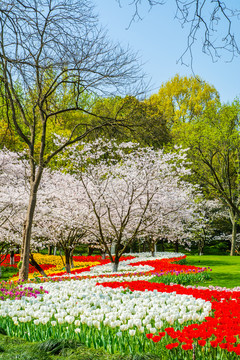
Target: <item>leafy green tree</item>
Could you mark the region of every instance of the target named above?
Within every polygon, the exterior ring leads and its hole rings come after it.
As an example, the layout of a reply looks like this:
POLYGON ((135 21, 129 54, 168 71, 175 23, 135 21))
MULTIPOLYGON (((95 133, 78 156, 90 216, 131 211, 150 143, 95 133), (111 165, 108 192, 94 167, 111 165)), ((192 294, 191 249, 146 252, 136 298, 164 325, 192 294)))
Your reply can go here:
POLYGON ((240 216, 240 184, 239 180, 240 168, 240 149, 239 118, 239 102, 236 101, 229 105, 220 105, 207 109, 202 116, 196 117, 194 121, 183 123, 179 122, 175 129, 173 136, 175 143, 180 144, 189 149, 189 158, 191 162, 191 167, 194 175, 192 180, 200 185, 204 190, 207 197, 212 198, 217 198, 228 210, 229 216, 232 226, 231 255, 235 255, 237 226, 240 216))
MULTIPOLYGON (((141 101, 132 96, 128 96, 124 97, 115 97, 101 98, 96 101, 93 107, 93 112, 101 115, 102 117, 117 118, 124 120, 124 127, 110 127, 104 130, 104 136, 117 139, 119 142, 126 141, 135 141, 139 143, 143 146, 152 146, 156 148, 160 148, 171 140, 170 132, 168 130, 165 117, 154 104, 151 104, 147 101, 141 101)), ((91 117, 92 124, 96 123, 96 117, 91 117)))
POLYGON ((219 95, 216 89, 198 77, 180 77, 178 74, 167 82, 162 84, 157 94, 153 94, 148 100, 147 102, 156 107, 167 119, 167 125, 170 129, 178 122, 190 122, 210 108, 219 102, 219 95))

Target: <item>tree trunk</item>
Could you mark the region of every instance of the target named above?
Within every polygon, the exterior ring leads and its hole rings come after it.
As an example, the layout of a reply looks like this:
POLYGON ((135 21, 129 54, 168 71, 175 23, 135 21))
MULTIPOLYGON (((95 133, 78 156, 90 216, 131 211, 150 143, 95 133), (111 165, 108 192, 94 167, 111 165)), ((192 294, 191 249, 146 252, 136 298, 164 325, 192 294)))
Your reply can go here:
POLYGON ((70 253, 67 251, 65 251, 65 263, 66 271, 67 273, 71 273, 71 269, 70 258, 70 253))
POLYGON ((236 242, 237 226, 237 217, 236 215, 231 219, 232 221, 232 233, 231 246, 231 250, 230 255, 233 256, 235 255, 236 246, 236 242))
POLYGON ((48 246, 48 255, 52 255, 53 246, 52 248, 52 246, 48 246))
POLYGON ((14 265, 15 262, 14 257, 14 252, 13 249, 10 253, 10 265, 14 265))
POLYGON ((166 251, 165 250, 164 243, 164 239, 161 239, 162 252, 166 251))
POLYGON ((47 277, 46 273, 44 271, 40 266, 35 260, 32 253, 31 255, 30 253, 30 264, 36 268, 36 269, 42 276, 47 277))
MULTIPOLYGON (((31 186, 28 208, 25 221, 23 233, 23 237, 22 246, 23 248, 21 252, 22 265, 20 270, 19 273, 19 279, 22 280, 28 280, 29 266, 30 246, 32 227, 34 215, 35 208, 36 206, 37 192, 39 181, 38 183, 31 186)), ((40 181, 40 177, 38 180, 40 181)))
POLYGON ((114 261, 114 264, 113 262, 112 267, 113 271, 111 272, 117 272, 118 270, 118 268, 119 262, 114 261))
POLYGON ((88 256, 91 256, 93 254, 94 248, 90 247, 88 249, 88 256))
POLYGON ((112 272, 118 272, 119 260, 116 256, 114 262, 112 265, 112 272))
POLYGON ((57 252, 57 248, 58 247, 54 246, 53 255, 56 256, 57 252))
POLYGON ((70 256, 70 262, 72 270, 74 267, 73 254, 72 252, 70 256))
POLYGON ((116 244, 113 242, 111 245, 111 250, 110 248, 111 254, 111 255, 115 255, 116 251, 116 244))
POLYGON ((177 252, 178 254, 179 250, 179 244, 178 240, 176 240, 175 245, 175 252, 177 252))
POLYGON ((198 250, 199 256, 202 256, 203 255, 203 251, 205 244, 205 243, 204 239, 199 239, 198 246, 198 250))
POLYGON ((155 245, 152 237, 150 237, 149 240, 151 254, 154 258, 155 256, 155 245))

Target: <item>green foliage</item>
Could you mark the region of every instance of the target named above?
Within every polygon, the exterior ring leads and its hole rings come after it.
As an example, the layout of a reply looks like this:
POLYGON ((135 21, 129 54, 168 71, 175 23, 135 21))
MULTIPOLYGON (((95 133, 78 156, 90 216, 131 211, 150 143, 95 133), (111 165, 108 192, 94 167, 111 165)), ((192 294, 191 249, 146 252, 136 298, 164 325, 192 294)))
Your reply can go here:
POLYGON ((92 134, 92 138, 103 135, 108 138, 115 138, 118 142, 129 141, 135 141, 139 143, 143 146, 152 146, 158 148, 169 142, 171 139, 169 131, 166 125, 166 120, 163 112, 160 112, 156 106, 146 101, 140 101, 132 96, 127 96, 123 98, 119 97, 107 98, 102 98, 98 99, 93 107, 92 111, 100 116, 101 118, 91 117, 92 124, 96 125, 105 121, 109 118, 114 118, 121 126, 104 128, 96 133, 92 134))
POLYGON ((186 285, 195 284, 201 282, 201 283, 211 279, 209 272, 204 271, 204 272, 184 274, 174 275, 171 274, 153 277, 150 281, 150 282, 163 283, 167 285, 172 284, 170 283, 177 284, 186 285))
POLYGON ((55 355, 60 353, 64 349, 76 349, 79 344, 74 341, 63 339, 57 340, 59 339, 50 339, 40 344, 39 343, 38 348, 41 352, 42 351, 55 355))
POLYGON ((167 120, 167 125, 169 129, 175 128, 175 124, 182 123, 186 123, 190 122, 210 108, 219 102, 219 95, 216 89, 211 85, 210 85, 197 76, 181 77, 178 74, 167 82, 162 84, 158 93, 153 95, 149 98, 148 102, 158 108, 159 112, 164 114, 167 120))
POLYGON ((2 327, 0 325, 0 334, 3 335, 7 335, 7 334, 6 330, 2 327))

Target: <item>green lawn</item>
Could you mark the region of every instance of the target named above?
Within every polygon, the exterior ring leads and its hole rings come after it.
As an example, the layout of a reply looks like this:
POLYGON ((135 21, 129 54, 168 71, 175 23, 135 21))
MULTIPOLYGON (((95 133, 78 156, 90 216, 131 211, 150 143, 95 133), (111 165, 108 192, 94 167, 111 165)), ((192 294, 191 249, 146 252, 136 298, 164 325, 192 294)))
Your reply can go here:
POLYGON ((199 256, 193 255, 187 255, 187 264, 189 264, 201 267, 209 267, 212 269, 211 276, 211 280, 207 281, 203 283, 198 283, 197 285, 209 286, 209 285, 225 287, 232 288, 240 285, 240 256, 232 256, 208 255, 199 256))

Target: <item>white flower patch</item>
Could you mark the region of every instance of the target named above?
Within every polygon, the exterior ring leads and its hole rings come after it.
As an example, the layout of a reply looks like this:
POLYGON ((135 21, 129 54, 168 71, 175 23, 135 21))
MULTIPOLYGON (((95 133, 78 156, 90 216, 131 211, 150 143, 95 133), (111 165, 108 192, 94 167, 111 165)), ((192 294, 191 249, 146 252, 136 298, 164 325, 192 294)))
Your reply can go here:
MULTIPOLYGON (((119 263, 119 269, 117 272, 113 272, 112 269, 112 264, 99 265, 95 266, 90 269, 90 275, 110 274, 132 273, 138 272, 136 273, 147 272, 155 269, 154 268, 154 267, 147 265, 145 265, 131 266, 127 264, 133 262, 130 260, 126 260, 128 261, 123 261, 119 263)), ((83 274, 86 272, 82 273, 83 274)))
MULTIPOLYGON (((141 261, 158 260, 167 259, 184 256, 185 255, 181 253, 163 252, 156 252, 154 258, 149 251, 143 253, 135 253, 125 254, 126 257, 128 255, 136 257, 132 259, 124 260, 124 257, 121 258, 119 264, 118 272, 112 272, 112 263, 101 265, 97 265, 92 267, 88 270, 81 272, 80 276, 90 275, 94 276, 107 274, 114 275, 118 274, 119 275, 127 273, 142 273, 154 270, 154 267, 147 265, 128 266, 131 264, 137 263, 141 261)), ((60 277, 76 277, 76 274, 64 274, 60 277)), ((56 276, 52 276, 52 278, 58 278, 61 276, 57 275, 56 276)), ((140 280, 139 276, 137 280, 140 280)), ((126 281, 126 278, 123 279, 126 281)), ((132 281, 132 278, 129 280, 132 281)), ((114 280, 115 282, 115 277, 114 280)))
POLYGON ((140 261, 139 258, 143 261, 142 259, 144 259, 144 261, 150 260, 163 259, 165 259, 176 258, 181 257, 186 255, 182 253, 168 252, 155 252, 155 256, 153 257, 151 252, 142 252, 138 253, 129 253, 130 256, 133 256, 137 258, 138 259, 133 259, 135 262, 140 261))
POLYGON ((149 253, 140 253, 128 254, 135 257, 135 259, 124 260, 124 257, 119 263, 119 267, 117 272, 112 272, 112 263, 101 265, 97 265, 93 267, 88 271, 81 272, 81 275, 94 275, 114 274, 135 273, 141 273, 150 271, 154 270, 154 267, 147 265, 140 265, 132 266, 128 264, 133 264, 142 261, 157 260, 168 259, 176 257, 184 256, 184 254, 179 253, 157 252, 154 257, 149 253))
MULTIPOLYGON (((40 295, 36 298, 23 298, 18 301, 10 300, 4 301, 0 301, 0 316, 4 317, 9 316, 16 323, 33 321, 35 325, 48 323, 55 327, 57 324, 72 324, 77 328, 81 323, 100 328, 101 324, 114 328, 118 328, 118 331, 126 331, 139 329, 142 332, 150 329, 152 333, 162 328, 164 320, 171 325, 176 321, 183 323, 190 320, 197 321, 203 321, 206 316, 208 316, 211 310, 211 303, 202 299, 196 299, 191 295, 179 295, 175 293, 162 293, 155 291, 123 291, 123 287, 114 289, 100 286, 96 286, 96 279, 86 279, 81 281, 55 282, 49 282, 40 285, 50 293, 40 295)), ((38 288, 40 284, 34 284, 34 288, 38 288)), ((134 335, 133 330, 130 334, 134 335)))

